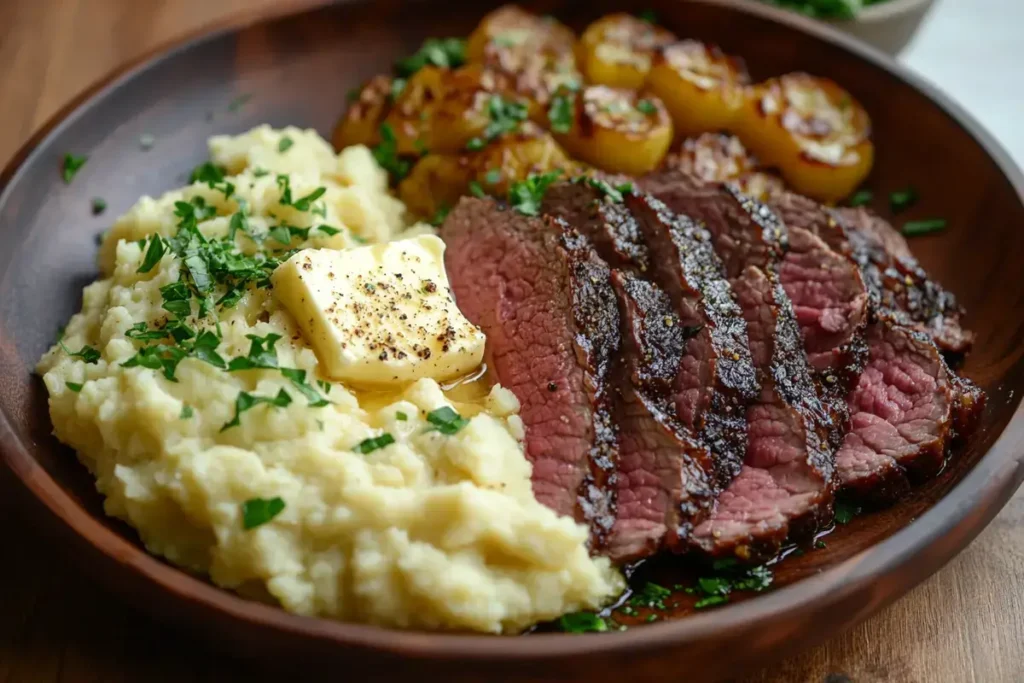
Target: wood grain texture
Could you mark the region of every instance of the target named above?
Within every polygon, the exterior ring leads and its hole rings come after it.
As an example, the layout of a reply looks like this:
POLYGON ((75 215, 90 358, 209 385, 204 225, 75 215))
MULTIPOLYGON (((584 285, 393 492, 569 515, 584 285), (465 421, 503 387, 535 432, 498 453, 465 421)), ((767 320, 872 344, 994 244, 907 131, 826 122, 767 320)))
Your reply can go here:
MULTIPOLYGON (((819 648, 750 677, 750 683, 841 680, 840 674, 858 682, 1024 681, 1024 538, 1018 529, 1024 515, 1024 494, 1018 496, 981 537, 949 566, 904 599, 851 632, 819 648)), ((19 498, 7 472, 0 467, 0 519, 8 520, 5 562, 0 563, 0 682, 47 681, 197 681, 260 680, 259 672, 209 651, 203 644, 171 630, 118 603, 77 574, 76 568, 41 541, 20 511, 19 498)), ((164 43, 235 14, 315 4, 315 0, 178 0, 133 2, 110 0, 10 0, 1 3, 0 92, 5 93, 5 125, 0 131, 0 162, 5 162, 24 140, 74 95, 111 70, 164 43)))

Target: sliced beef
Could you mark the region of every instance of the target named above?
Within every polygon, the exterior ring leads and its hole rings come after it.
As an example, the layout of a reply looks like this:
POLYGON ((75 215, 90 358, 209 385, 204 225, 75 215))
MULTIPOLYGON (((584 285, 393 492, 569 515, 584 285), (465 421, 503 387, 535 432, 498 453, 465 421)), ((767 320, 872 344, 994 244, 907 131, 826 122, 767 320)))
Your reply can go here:
POLYGON ((716 556, 730 552, 745 560, 761 561, 776 554, 787 537, 810 535, 831 515, 833 454, 829 441, 830 421, 818 399, 802 349, 800 333, 785 296, 773 273, 751 265, 733 281, 734 290, 746 317, 754 362, 762 376, 761 399, 746 412, 750 440, 745 465, 734 483, 720 496, 715 514, 694 532, 694 543, 703 550, 716 556))
POLYGON ((666 291, 685 334, 685 352, 673 385, 673 400, 676 414, 683 423, 701 436, 715 454, 716 481, 723 490, 740 471, 747 445, 745 409, 760 393, 750 354, 745 322, 741 311, 734 301, 721 264, 712 246, 710 235, 688 218, 675 215, 661 202, 649 195, 628 194, 624 202, 638 221, 641 233, 652 254, 649 275, 666 291))
MULTIPOLYGON (((731 553, 744 559, 760 559, 776 551, 787 535, 811 531, 831 511, 833 454, 842 439, 845 425, 845 406, 838 399, 823 403, 805 354, 793 305, 781 283, 780 270, 790 242, 786 227, 763 205, 726 186, 687 180, 666 182, 666 173, 648 185, 674 210, 701 221, 707 227, 747 323, 753 358, 761 384, 761 396, 746 412, 748 439, 743 471, 720 498, 717 512, 694 532, 695 546, 716 556, 731 553)), ((652 248, 652 260, 661 254, 652 248)), ((824 242, 811 242, 818 249, 824 242)))
POLYGON ((600 547, 614 520, 614 477, 617 444, 606 380, 619 343, 619 319, 614 294, 608 282, 608 270, 581 238, 565 230, 565 225, 555 220, 530 218, 504 208, 491 200, 463 198, 447 218, 440 231, 447 245, 446 264, 455 296, 463 313, 487 334, 487 362, 502 384, 518 397, 526 430, 526 454, 533 464, 533 484, 537 499, 557 512, 591 525, 593 543, 600 547))
POLYGON ((960 320, 964 313, 953 295, 931 279, 912 255, 903 237, 883 219, 862 208, 843 208, 832 212, 848 236, 855 256, 860 263, 871 291, 878 299, 880 306, 899 312, 915 327, 931 337, 941 350, 956 354, 965 354, 973 344, 974 334, 963 327, 960 320))
MULTIPOLYGON (((669 172, 647 177, 643 185, 675 210, 714 226, 726 225, 731 221, 744 227, 734 235, 721 229, 719 238, 729 274, 733 277, 749 264, 758 265, 777 262, 780 281, 793 305, 811 364, 818 372, 824 387, 840 398, 852 388, 866 359, 864 332, 868 317, 869 294, 857 263, 817 231, 802 223, 783 220, 783 226, 766 206, 757 203, 744 208, 744 202, 732 187, 703 181, 679 172, 669 172)), ((819 206, 819 217, 827 221, 827 216, 819 206)))
POLYGON ((619 431, 619 462, 617 477, 618 516, 609 536, 606 552, 615 562, 629 562, 645 557, 661 549, 683 550, 689 541, 693 528, 707 518, 713 508, 715 499, 714 464, 711 451, 676 419, 672 398, 673 388, 688 334, 675 313, 667 295, 654 285, 624 271, 615 271, 611 279, 620 303, 622 326, 622 354, 612 378, 615 395, 614 417, 619 431))
POLYGON ((928 334, 942 350, 955 354, 967 353, 973 343, 974 334, 963 328, 960 320, 963 313, 954 296, 932 280, 912 255, 905 239, 885 220, 862 207, 828 210, 809 198, 789 192, 776 192, 769 199, 772 208, 790 227, 797 226, 814 233, 838 252, 847 254, 858 263, 875 307, 891 309, 899 320, 928 334))
POLYGON ((870 360, 849 400, 852 415, 850 432, 836 456, 837 477, 842 488, 862 499, 879 503, 891 502, 907 489, 910 482, 933 476, 941 470, 957 419, 966 427, 980 404, 971 388, 952 374, 935 345, 925 334, 884 317, 869 327, 870 360))
POLYGON ((591 240, 600 255, 611 267, 646 271, 648 264, 648 250, 640 238, 638 224, 624 204, 606 201, 602 192, 587 183, 563 182, 550 187, 545 195, 542 207, 543 213, 560 218, 591 240))

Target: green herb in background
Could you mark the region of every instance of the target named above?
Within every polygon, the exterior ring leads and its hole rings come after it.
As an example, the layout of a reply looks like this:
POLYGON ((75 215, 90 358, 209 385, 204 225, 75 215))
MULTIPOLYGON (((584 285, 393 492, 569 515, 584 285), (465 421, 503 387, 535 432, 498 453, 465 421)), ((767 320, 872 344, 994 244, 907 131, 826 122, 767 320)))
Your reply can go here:
POLYGON ((508 198, 509 203, 513 209, 524 215, 535 216, 539 214, 541 203, 548 187, 559 179, 561 175, 560 169, 542 174, 531 174, 524 180, 513 183, 510 188, 508 198))
POLYGON ((489 101, 488 108, 490 120, 481 137, 472 138, 467 144, 467 149, 473 151, 481 149, 487 144, 506 133, 514 131, 527 119, 528 109, 524 103, 505 100, 501 95, 492 95, 489 101))
POLYGON ((915 188, 910 187, 904 190, 891 192, 889 196, 890 206, 891 210, 895 213, 905 210, 915 204, 919 198, 919 194, 915 188))
POLYGON ((944 219, 927 219, 929 220, 913 221, 905 223, 901 231, 903 235, 912 237, 924 235, 943 230, 947 227, 947 221, 944 219))
POLYGON ((285 502, 279 497, 275 497, 271 499, 255 498, 245 501, 242 506, 243 522, 243 529, 250 530, 268 522, 281 513, 285 508, 285 502))
POLYGON ((587 612, 578 612, 565 615, 560 618, 557 623, 561 630, 568 633, 605 632, 608 630, 608 624, 605 619, 595 613, 587 612))
POLYGON ((385 123, 380 126, 379 130, 381 141, 372 151, 375 159, 396 181, 405 177, 411 168, 408 160, 401 159, 398 154, 397 139, 391 124, 385 123))
POLYGON ((646 99, 642 99, 638 101, 638 102, 636 107, 638 111, 647 115, 652 115, 657 112, 657 108, 655 104, 650 100, 646 99))
POLYGON ((230 112, 236 112, 242 108, 249 100, 253 96, 250 94, 242 94, 235 98, 228 104, 227 109, 230 112))
POLYGON ((72 382, 66 382, 67 388, 76 393, 80 392, 85 384, 81 384, 72 382))
POLYGON ((838 500, 834 506, 834 516, 836 524, 847 524, 856 516, 861 513, 861 508, 853 505, 846 501, 838 500))
POLYGON ((64 157, 62 165, 62 176, 63 180, 66 184, 70 184, 76 175, 87 161, 88 157, 84 155, 75 155, 67 152, 64 157))
POLYGON ((637 15, 638 18, 648 23, 653 24, 658 24, 658 18, 656 14, 653 10, 648 9, 641 12, 637 15))
POLYGON ((871 202, 874 196, 872 190, 862 189, 853 194, 847 202, 850 207, 856 207, 865 205, 871 202))
POLYGON ((395 443, 394 437, 389 433, 385 433, 377 437, 369 438, 363 440, 355 447, 355 451, 362 454, 367 454, 395 443))
POLYGON ((773 576, 770 570, 763 566, 747 567, 740 565, 735 559, 727 558, 722 560, 716 560, 712 565, 713 575, 698 577, 697 586, 686 589, 686 593, 699 597, 694 607, 700 609, 723 604, 729 601, 730 594, 735 591, 743 591, 762 592, 770 586, 773 580, 773 576))
POLYGON ((575 93, 563 88, 558 91, 552 98, 548 113, 549 122, 552 132, 562 134, 566 134, 571 130, 574 118, 574 108, 575 93))
POLYGON ((91 200, 91 207, 93 215, 98 215, 102 213, 107 209, 107 203, 102 197, 96 197, 91 200))
POLYGON ((882 3, 888 0, 762 0, 768 3, 796 11, 811 17, 835 19, 853 19, 865 6, 882 3))
POLYGON ((459 38, 447 38, 441 39, 431 38, 426 40, 417 52, 395 64, 395 71, 399 76, 407 78, 425 66, 431 65, 443 68, 455 68, 465 63, 466 59, 466 41, 459 38))

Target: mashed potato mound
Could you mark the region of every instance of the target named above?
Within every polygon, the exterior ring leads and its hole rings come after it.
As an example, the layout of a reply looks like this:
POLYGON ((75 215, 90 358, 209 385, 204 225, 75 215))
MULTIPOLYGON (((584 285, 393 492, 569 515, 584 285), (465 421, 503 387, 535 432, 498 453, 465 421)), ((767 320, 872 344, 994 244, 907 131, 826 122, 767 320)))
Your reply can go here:
MULTIPOLYGON (((343 248, 429 230, 429 226, 405 227, 402 204, 387 193, 387 177, 364 146, 336 153, 315 132, 263 127, 236 137, 215 137, 209 142, 213 162, 228 173, 221 183, 198 182, 155 199, 144 197, 106 234, 100 252, 101 279, 84 289, 82 312, 72 318, 61 341, 40 360, 56 436, 74 448, 95 476, 108 513, 135 526, 150 551, 252 598, 275 601, 291 612, 397 627, 512 632, 571 611, 598 608, 623 588, 622 578, 606 560, 587 555, 587 529, 539 504, 533 496, 515 397, 497 386, 480 405, 452 404, 435 380, 422 379, 384 401, 367 401, 341 384, 322 381, 315 356, 294 322, 265 286, 250 283, 235 306, 198 320, 196 305, 187 321, 193 329, 217 331, 216 353, 225 361, 249 355, 253 336, 281 335, 275 346, 278 367, 306 371, 306 391, 277 369, 225 370, 193 355, 179 361, 171 381, 161 369, 123 365, 148 344, 171 342, 138 340, 139 329, 159 329, 169 320, 161 287, 178 282, 183 263, 169 249, 150 271, 140 273, 151 234, 173 237, 179 228, 175 202, 198 202, 217 211, 198 228, 209 239, 226 237, 240 205, 247 212, 248 233, 258 236, 283 223, 296 228, 290 248, 343 248), (285 509, 265 523, 246 530, 242 511, 248 500, 282 499, 285 509), (430 429, 426 414, 448 405, 470 418, 466 426, 451 435, 430 429), (292 398, 288 405, 257 404, 239 414, 239 424, 230 427, 241 393, 269 399, 283 391, 292 398), (281 203, 282 177, 287 177, 293 200, 323 187, 327 190, 306 212, 281 203), (366 439, 390 433, 395 442, 364 454, 354 450, 366 439), (308 390, 313 389, 331 403, 314 408, 308 390)), ((234 240, 241 252, 256 253, 261 242, 239 231, 234 240)))

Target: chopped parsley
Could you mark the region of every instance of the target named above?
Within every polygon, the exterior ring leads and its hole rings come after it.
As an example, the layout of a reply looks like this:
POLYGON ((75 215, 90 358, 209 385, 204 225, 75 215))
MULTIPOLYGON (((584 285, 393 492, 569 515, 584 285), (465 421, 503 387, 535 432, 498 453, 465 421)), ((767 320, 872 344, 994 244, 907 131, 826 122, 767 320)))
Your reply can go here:
POLYGON ((395 71, 399 76, 407 78, 425 66, 431 65, 443 68, 453 69, 462 65, 466 62, 466 41, 460 38, 430 38, 425 41, 417 52, 395 64, 395 71))
POLYGON ((861 508, 842 500, 838 500, 834 506, 834 517, 837 524, 847 524, 856 516, 861 513, 861 508))
POLYGON ((647 582, 640 590, 635 592, 629 599, 628 604, 635 607, 640 606, 663 610, 666 609, 665 599, 671 597, 672 592, 668 589, 658 584, 651 582, 647 582))
POLYGON ((189 179, 189 184, 204 183, 212 187, 224 181, 225 177, 226 169, 211 162, 204 162, 193 169, 190 174, 189 179))
POLYGON ((107 206, 107 202, 103 198, 99 197, 94 197, 91 201, 91 209, 93 215, 98 215, 102 213, 106 210, 107 206))
POLYGON ((278 369, 278 361, 274 347, 277 341, 281 339, 281 335, 274 333, 270 333, 263 337, 253 334, 245 335, 250 341, 250 348, 248 356, 233 358, 227 365, 228 371, 235 371, 255 369, 278 369))
POLYGON ((278 149, 279 153, 285 153, 293 146, 294 142, 290 137, 284 135, 279 141, 278 145, 278 149))
POLYGON ((570 633, 605 632, 608 630, 608 624, 606 620, 597 614, 590 612, 579 612, 564 615, 559 619, 557 623, 560 629, 565 632, 570 633))
POLYGON ((333 236, 342 231, 337 228, 331 226, 325 225, 319 225, 314 228, 315 230, 323 233, 329 236, 333 236))
POLYGON ((565 134, 571 130, 575 115, 575 93, 566 88, 560 88, 552 98, 548 113, 548 117, 551 130, 556 133, 565 134))
POLYGON ((239 110, 251 99, 252 95, 250 94, 242 94, 233 99, 227 106, 227 110, 230 112, 235 112, 239 110))
POLYGON ((401 411, 397 411, 395 415, 396 420, 401 421, 407 421, 408 417, 406 413, 401 411))
POLYGON ((927 219, 929 220, 912 221, 905 223, 901 231, 903 235, 912 237, 924 235, 943 230, 947 227, 947 221, 944 219, 927 219))
POLYGON ((637 102, 636 109, 640 112, 646 115, 654 115, 657 111, 657 107, 654 102, 648 99, 642 99, 637 102))
POLYGON ((874 196, 872 190, 862 189, 853 194, 847 202, 850 207, 856 207, 865 205, 871 202, 874 196))
POLYGON ((531 174, 524 180, 513 183, 509 190, 508 201, 511 207, 520 213, 526 215, 535 216, 539 214, 541 204, 548 187, 558 180, 561 175, 560 169, 542 174, 531 174))
POLYGON ((292 203, 292 207, 300 211, 308 211, 311 207, 312 203, 325 194, 326 188, 322 186, 318 187, 308 194, 296 200, 292 203))
POLYGON ((187 404, 183 404, 179 415, 179 419, 189 419, 193 417, 194 413, 193 408, 187 404))
POLYGON ((698 597, 694 609, 702 609, 728 602, 730 594, 735 591, 743 591, 762 592, 770 586, 774 578, 771 571, 765 566, 746 567, 740 566, 732 557, 713 562, 712 568, 717 574, 698 578, 696 586, 686 589, 687 593, 698 597))
POLYGON ((396 78, 392 80, 389 96, 392 102, 396 100, 401 95, 407 84, 407 79, 401 78, 396 78))
POLYGON ((614 186, 602 179, 589 176, 577 176, 572 182, 585 184, 598 191, 606 198, 615 203, 620 203, 624 200, 624 195, 635 191, 633 183, 627 182, 614 186))
POLYGON ((385 433, 377 437, 369 438, 363 440, 355 447, 355 451, 362 454, 367 454, 395 443, 394 437, 389 433, 385 433))
POLYGON ((97 364, 101 357, 100 351, 88 345, 82 347, 79 351, 75 352, 70 351, 63 341, 59 339, 58 344, 67 355, 73 358, 77 358, 89 364, 97 364))
POLYGON ((486 183, 493 185, 499 183, 501 180, 502 175, 500 169, 490 169, 485 175, 484 179, 486 183))
POLYGON ((379 129, 381 141, 372 151, 374 157, 380 166, 386 170, 393 179, 400 180, 408 174, 410 169, 410 162, 399 157, 397 139, 391 125, 387 123, 382 123, 379 129))
POLYGON ((70 184, 76 175, 85 164, 88 158, 86 155, 75 155, 70 153, 66 153, 63 160, 62 167, 62 177, 65 184, 70 184))
POLYGON ((483 132, 482 137, 474 137, 467 144, 467 149, 473 151, 481 149, 487 144, 504 134, 518 129, 527 118, 528 110, 526 104, 507 100, 500 95, 492 95, 488 103, 488 110, 490 121, 483 132))
POLYGON ((125 336, 131 339, 142 341, 147 341, 167 338, 169 334, 166 330, 149 330, 145 322, 134 323, 129 329, 125 331, 125 336))
POLYGON ((444 406, 427 414, 426 419, 433 426, 427 431, 438 431, 446 435, 452 435, 458 432, 469 423, 468 419, 463 417, 450 407, 444 406))
POLYGON ((481 198, 486 196, 481 184, 476 180, 470 182, 468 187, 471 194, 476 197, 481 198))
POLYGON ((139 273, 148 273, 159 263, 165 252, 163 237, 154 234, 150 239, 149 247, 146 252, 142 263, 136 272, 139 273))
MULTIPOLYGON (((319 394, 313 387, 306 383, 306 371, 301 369, 281 368, 280 373, 291 382, 294 386, 307 400, 309 407, 322 407, 330 404, 330 402, 319 394)), ((329 384, 326 392, 329 393, 329 384)))
POLYGON ((447 205, 442 205, 437 211, 434 216, 430 221, 430 224, 434 226, 439 226, 443 223, 451 209, 451 207, 447 205))
POLYGON ((67 388, 76 393, 80 392, 85 384, 70 382, 65 382, 67 388))
POLYGON ((332 387, 331 383, 324 380, 317 379, 316 383, 319 389, 326 393, 330 393, 332 387))
POLYGON ((262 396, 251 394, 247 392, 240 392, 236 398, 235 407, 235 414, 231 421, 224 424, 220 431, 222 432, 233 427, 240 425, 241 414, 260 404, 265 404, 277 407, 286 407, 291 404, 292 398, 284 389, 280 389, 277 395, 273 397, 262 396))
POLYGON ((915 204, 919 200, 919 195, 916 189, 912 187, 906 188, 908 189, 891 192, 889 196, 890 208, 895 213, 903 211, 915 204))
POLYGON ((826 542, 820 539, 819 539, 815 541, 814 546, 815 549, 823 549, 827 548, 827 546, 826 542))
POLYGON ((270 499, 256 498, 245 501, 242 506, 243 528, 249 530, 260 526, 270 521, 282 512, 286 506, 284 501, 279 497, 275 497, 270 499))

